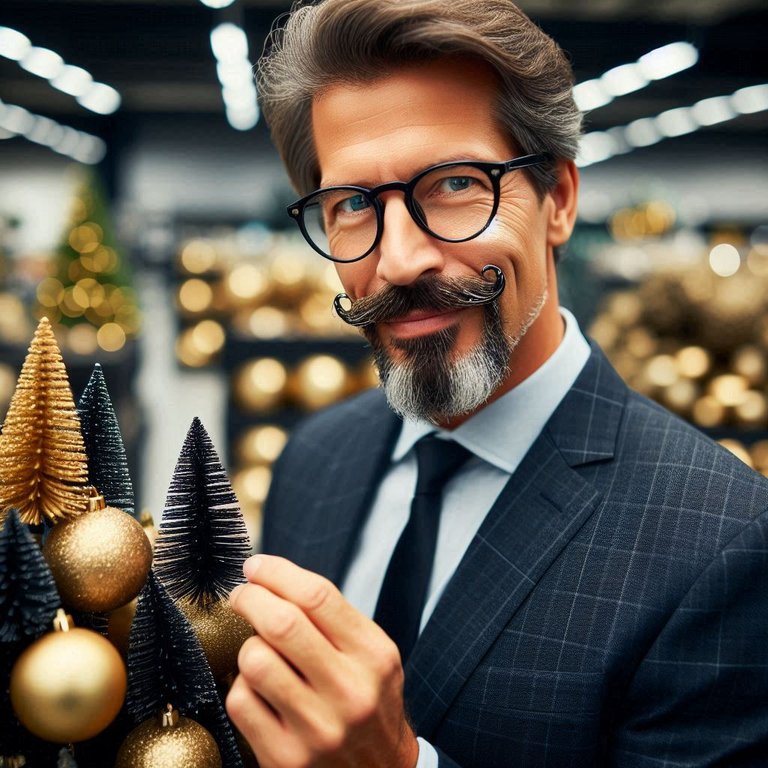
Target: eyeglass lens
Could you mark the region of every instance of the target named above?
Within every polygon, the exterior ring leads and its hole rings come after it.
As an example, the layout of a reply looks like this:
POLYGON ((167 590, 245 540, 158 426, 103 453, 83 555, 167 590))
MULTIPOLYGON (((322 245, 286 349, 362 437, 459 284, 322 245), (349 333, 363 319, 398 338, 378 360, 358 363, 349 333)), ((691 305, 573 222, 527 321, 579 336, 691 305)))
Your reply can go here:
MULTIPOLYGON (((479 234, 487 225, 494 211, 495 195, 493 186, 486 172, 471 166, 455 165, 433 170, 421 177, 413 189, 412 200, 416 214, 431 233, 446 240, 463 240, 479 234)), ((317 248, 338 261, 353 261, 370 250, 377 238, 378 223, 373 201, 368 195, 352 188, 339 188, 320 192, 305 204, 303 213, 306 232, 317 248)))

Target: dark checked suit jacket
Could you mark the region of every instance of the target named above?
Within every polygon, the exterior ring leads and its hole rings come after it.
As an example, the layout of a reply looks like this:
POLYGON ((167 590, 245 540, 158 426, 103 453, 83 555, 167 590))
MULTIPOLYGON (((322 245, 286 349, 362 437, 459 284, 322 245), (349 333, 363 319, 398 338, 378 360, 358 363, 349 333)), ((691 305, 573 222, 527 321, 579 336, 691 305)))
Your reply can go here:
MULTIPOLYGON (((407 707, 417 732, 438 748, 441 768, 636 766, 768 766, 768 483, 704 436, 625 386, 599 350, 593 347, 589 362, 493 505, 425 628, 405 668, 407 707)), ((318 415, 296 431, 277 466, 265 517, 264 549, 341 582, 400 426, 379 392, 371 392, 318 415)))

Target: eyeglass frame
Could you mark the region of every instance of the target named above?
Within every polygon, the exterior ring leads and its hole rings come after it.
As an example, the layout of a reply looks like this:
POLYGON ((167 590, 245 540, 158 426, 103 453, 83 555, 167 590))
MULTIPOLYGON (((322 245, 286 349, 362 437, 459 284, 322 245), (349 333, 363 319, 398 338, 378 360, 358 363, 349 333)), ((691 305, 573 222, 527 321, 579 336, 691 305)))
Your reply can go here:
POLYGON ((418 227, 437 240, 450 243, 462 243, 476 238, 488 228, 496 216, 500 203, 500 178, 508 172, 545 163, 551 159, 550 155, 543 153, 520 156, 507 161, 491 162, 473 160, 444 162, 429 167, 419 172, 407 182, 397 181, 388 182, 372 188, 368 188, 356 185, 336 185, 318 189, 287 206, 287 214, 295 220, 304 238, 311 247, 323 257, 333 262, 346 264, 360 261, 372 253, 380 243, 384 226, 384 205, 379 199, 380 194, 394 190, 403 191, 406 207, 411 217, 418 227), (492 210, 485 225, 476 233, 467 237, 452 239, 441 236, 431 230, 414 204, 413 193, 420 180, 432 172, 455 166, 468 166, 485 172, 490 180, 494 195, 494 202, 492 210), (373 243, 365 253, 352 259, 340 259, 326 253, 319 248, 308 233, 304 221, 304 210, 307 204, 320 193, 331 192, 340 190, 347 190, 359 193, 371 202, 376 213, 377 231, 373 243))

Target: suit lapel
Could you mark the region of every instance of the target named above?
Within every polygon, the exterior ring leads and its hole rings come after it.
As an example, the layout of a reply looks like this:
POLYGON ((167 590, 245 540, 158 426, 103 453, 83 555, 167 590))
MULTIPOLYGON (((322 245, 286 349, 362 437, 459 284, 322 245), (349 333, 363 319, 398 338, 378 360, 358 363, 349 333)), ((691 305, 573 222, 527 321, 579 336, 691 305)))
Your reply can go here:
POLYGON ((406 666, 405 697, 419 735, 429 738, 466 680, 549 566, 597 507, 601 496, 573 467, 612 458, 626 388, 599 351, 594 348, 587 365, 490 510, 425 628, 406 666))

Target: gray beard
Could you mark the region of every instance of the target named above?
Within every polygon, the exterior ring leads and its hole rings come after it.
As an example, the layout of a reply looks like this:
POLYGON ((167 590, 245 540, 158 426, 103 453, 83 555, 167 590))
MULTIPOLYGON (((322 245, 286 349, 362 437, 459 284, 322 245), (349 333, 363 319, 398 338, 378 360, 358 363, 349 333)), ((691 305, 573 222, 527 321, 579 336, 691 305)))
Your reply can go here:
POLYGON ((454 360, 450 358, 460 327, 455 325, 424 337, 396 341, 392 344, 403 354, 400 360, 395 361, 381 343, 374 327, 365 333, 372 345, 382 387, 391 408, 403 417, 439 424, 472 413, 484 405, 496 391, 508 374, 511 354, 527 331, 540 314, 547 297, 546 291, 539 299, 517 334, 513 336, 505 333, 497 301, 485 306, 483 331, 480 343, 468 353, 454 360))

